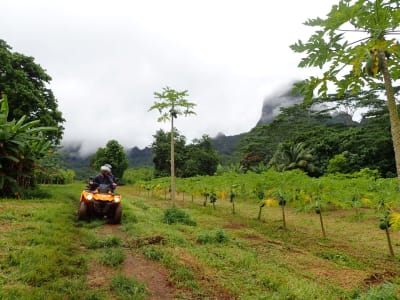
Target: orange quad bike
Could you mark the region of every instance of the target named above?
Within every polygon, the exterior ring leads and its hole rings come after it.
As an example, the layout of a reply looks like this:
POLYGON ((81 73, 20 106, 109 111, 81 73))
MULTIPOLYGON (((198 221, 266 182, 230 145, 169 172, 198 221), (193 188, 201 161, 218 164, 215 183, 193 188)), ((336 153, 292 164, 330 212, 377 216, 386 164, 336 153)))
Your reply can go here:
POLYGON ((120 224, 122 215, 122 208, 121 204, 122 196, 119 194, 114 194, 108 184, 101 184, 95 187, 90 185, 86 190, 82 191, 80 199, 80 206, 78 212, 78 220, 89 220, 95 216, 107 219, 109 223, 116 224, 120 224))

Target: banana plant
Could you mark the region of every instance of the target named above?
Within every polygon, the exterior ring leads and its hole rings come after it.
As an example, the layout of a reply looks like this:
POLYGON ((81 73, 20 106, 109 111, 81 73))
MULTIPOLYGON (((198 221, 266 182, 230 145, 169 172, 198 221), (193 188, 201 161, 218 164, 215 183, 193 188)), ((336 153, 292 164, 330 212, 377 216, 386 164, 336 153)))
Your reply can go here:
POLYGON ((3 94, 1 99, 0 110, 0 188, 3 196, 20 196, 22 189, 33 185, 33 170, 35 167, 35 161, 45 155, 52 145, 45 140, 43 132, 57 129, 52 127, 38 127, 39 120, 26 122, 26 116, 21 117, 18 121, 14 120, 8 121, 9 110, 7 96, 3 94))

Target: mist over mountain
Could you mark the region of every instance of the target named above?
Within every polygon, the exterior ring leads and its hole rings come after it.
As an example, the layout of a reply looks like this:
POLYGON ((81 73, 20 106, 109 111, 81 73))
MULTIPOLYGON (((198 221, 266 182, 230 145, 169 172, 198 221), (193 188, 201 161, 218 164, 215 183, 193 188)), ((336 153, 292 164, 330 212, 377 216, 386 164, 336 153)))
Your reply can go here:
MULTIPOLYGON (((280 113, 280 107, 286 107, 302 101, 302 97, 293 95, 291 93, 292 84, 289 84, 274 93, 265 97, 262 109, 261 110, 261 116, 256 125, 272 122, 274 118, 280 113)), ((238 146, 245 133, 228 136, 223 133, 219 133, 216 137, 211 138, 213 144, 221 159, 221 164, 228 164, 238 160, 239 158, 235 156, 235 152, 238 150, 238 146)), ((78 142, 74 143, 69 143, 64 145, 61 151, 63 154, 63 159, 68 166, 75 170, 83 169, 85 172, 90 169, 90 159, 94 153, 89 153, 83 149, 83 145, 78 142)), ((131 167, 139 167, 152 166, 153 162, 152 161, 153 155, 150 147, 146 147, 142 149, 135 146, 134 147, 126 149, 126 153, 130 168, 131 167)))
MULTIPOLYGON (((265 97, 261 111, 260 119, 256 123, 255 127, 267 123, 271 123, 280 112, 280 108, 289 106, 303 102, 303 97, 292 93, 293 82, 285 86, 274 93, 265 97)), ((217 136, 211 138, 212 143, 219 155, 223 165, 239 162, 240 158, 238 153, 239 143, 247 133, 242 133, 235 135, 228 136, 220 132, 217 136)), ((82 149, 81 143, 72 143, 63 146, 64 159, 67 165, 73 169, 84 169, 86 172, 90 167, 90 159, 94 153, 85 153, 82 149)), ((126 148, 126 154, 130 167, 143 167, 152 166, 153 153, 150 147, 146 147, 142 149, 138 147, 126 148)), ((327 123, 338 123, 347 124, 354 123, 349 115, 343 113, 333 114, 330 119, 323 121, 327 123)))
POLYGON ((256 124, 259 125, 267 123, 271 123, 277 115, 279 115, 281 107, 288 107, 292 105, 300 103, 303 101, 303 97, 298 95, 294 95, 291 91, 292 89, 292 85, 288 85, 280 91, 274 93, 274 94, 266 96, 264 100, 260 119, 256 124))

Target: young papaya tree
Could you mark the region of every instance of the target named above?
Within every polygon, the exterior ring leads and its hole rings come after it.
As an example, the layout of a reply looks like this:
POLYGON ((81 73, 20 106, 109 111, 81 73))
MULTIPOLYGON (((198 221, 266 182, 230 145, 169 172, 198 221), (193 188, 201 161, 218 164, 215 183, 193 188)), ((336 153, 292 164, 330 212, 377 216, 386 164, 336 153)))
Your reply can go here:
POLYGON ((383 180, 379 180, 376 182, 376 186, 379 190, 378 196, 373 205, 379 217, 379 228, 385 231, 389 253, 391 257, 395 257, 390 232, 390 228, 396 229, 400 228, 400 214, 396 211, 400 198, 399 193, 393 193, 393 191, 383 180))
POLYGON ((325 18, 308 19, 304 25, 318 28, 306 42, 300 41, 290 46, 294 52, 307 54, 298 65, 302 68, 315 67, 321 69, 321 75, 311 77, 297 84, 294 91, 303 94, 305 102, 310 102, 315 94, 327 99, 328 87, 336 91, 338 99, 343 98, 348 94, 355 95, 359 92, 368 89, 379 89, 383 83, 390 117, 391 131, 396 163, 398 185, 400 190, 400 122, 396 104, 393 83, 400 78, 400 47, 397 36, 400 32, 400 6, 398 1, 390 0, 340 0, 337 5, 332 6, 331 10, 325 18))
POLYGON ((236 184, 232 184, 231 187, 231 189, 229 195, 230 202, 232 205, 232 214, 234 214, 236 213, 235 208, 235 199, 237 195, 237 187, 240 185, 236 184))
POLYGON ((170 160, 171 168, 171 198, 173 205, 175 202, 175 168, 174 145, 174 121, 179 115, 183 115, 187 116, 196 113, 192 110, 197 104, 188 101, 186 98, 188 97, 188 91, 177 91, 168 87, 164 87, 162 92, 155 92, 154 97, 158 100, 150 107, 149 111, 154 110, 158 110, 161 116, 158 119, 159 122, 171 121, 171 139, 170 143, 171 151, 171 162, 170 160))
POLYGON ((216 209, 215 205, 217 198, 216 193, 213 191, 210 196, 210 203, 212 203, 214 209, 216 209))
POLYGON ((278 197, 279 201, 278 203, 282 210, 282 215, 283 229, 286 229, 286 220, 285 207, 287 203, 287 200, 284 198, 288 198, 282 190, 280 189, 278 193, 278 197))
POLYGON ((256 187, 258 188, 254 191, 259 201, 259 209, 258 218, 256 219, 260 220, 261 219, 261 215, 262 209, 265 205, 265 202, 263 201, 265 194, 261 187, 256 187))
POLYGON ((323 186, 320 180, 317 180, 312 183, 309 188, 310 190, 310 194, 305 203, 304 211, 308 211, 313 210, 319 217, 320 225, 323 238, 326 238, 326 234, 323 217, 323 209, 327 204, 324 197, 323 192, 323 186))

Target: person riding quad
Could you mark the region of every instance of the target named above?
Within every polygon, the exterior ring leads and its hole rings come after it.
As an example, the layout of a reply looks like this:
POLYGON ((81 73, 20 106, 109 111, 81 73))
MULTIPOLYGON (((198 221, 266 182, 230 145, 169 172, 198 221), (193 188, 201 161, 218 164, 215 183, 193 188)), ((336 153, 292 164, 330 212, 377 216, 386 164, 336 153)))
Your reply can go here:
POLYGON ((89 185, 92 190, 96 189, 100 184, 106 184, 110 186, 111 192, 115 192, 114 191, 117 185, 111 175, 111 169, 105 165, 100 167, 100 172, 96 177, 89 181, 89 185))
POLYGON ((104 166, 108 167, 110 170, 109 176, 110 175, 114 182, 117 182, 114 175, 112 173, 112 166, 109 164, 104 164, 104 166))

